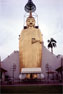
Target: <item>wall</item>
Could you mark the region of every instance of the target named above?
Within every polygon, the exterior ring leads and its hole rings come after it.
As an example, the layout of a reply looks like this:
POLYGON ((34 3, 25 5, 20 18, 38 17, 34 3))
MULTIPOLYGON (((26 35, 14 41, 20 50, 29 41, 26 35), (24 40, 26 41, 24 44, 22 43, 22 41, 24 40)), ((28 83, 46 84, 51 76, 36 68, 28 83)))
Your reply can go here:
POLYGON ((50 65, 49 66, 50 71, 55 71, 56 68, 60 66, 61 62, 60 64, 60 58, 56 58, 58 57, 56 56, 52 53, 44 46, 43 45, 43 49, 42 60, 42 71, 45 76, 46 76, 46 64, 50 65))
MULTIPOLYGON (((56 56, 53 54, 47 49, 46 48, 43 44, 43 48, 42 52, 43 50, 42 54, 43 52, 42 57, 42 72, 46 78, 46 68, 45 67, 47 63, 49 64, 50 68, 50 70, 55 71, 55 69, 61 66, 61 58, 56 56)), ((12 68, 13 64, 17 64, 16 65, 15 78, 18 79, 19 77, 19 51, 15 51, 6 58, 2 61, 2 68, 3 68, 7 70, 7 73, 5 74, 8 74, 11 78, 13 75, 13 73, 12 68)))
POLYGON ((16 69, 14 73, 15 78, 18 79, 19 75, 19 52, 17 51, 15 51, 6 58, 2 61, 2 68, 3 68, 7 70, 6 75, 9 75, 12 79, 13 75, 13 64, 17 65, 16 66, 16 69))

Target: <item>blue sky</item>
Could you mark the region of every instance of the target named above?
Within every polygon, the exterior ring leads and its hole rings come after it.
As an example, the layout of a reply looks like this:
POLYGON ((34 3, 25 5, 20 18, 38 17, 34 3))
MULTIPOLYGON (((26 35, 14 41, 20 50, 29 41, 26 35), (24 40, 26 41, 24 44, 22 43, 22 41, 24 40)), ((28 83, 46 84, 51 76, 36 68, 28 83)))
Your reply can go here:
MULTIPOLYGON (((29 0, 0 0, 0 55, 2 59, 2 60, 12 53, 15 50, 19 50, 19 42, 18 37, 19 39, 19 34, 20 34, 23 28, 24 22, 24 13, 25 15, 24 7, 26 3, 29 0)), ((34 4, 35 2, 36 8, 37 6, 36 12, 38 15, 38 21, 39 27, 43 36, 44 45, 47 47, 47 40, 51 38, 51 37, 55 39, 57 42, 57 46, 58 47, 54 48, 54 54, 63 54, 63 0, 33 0, 34 4)))

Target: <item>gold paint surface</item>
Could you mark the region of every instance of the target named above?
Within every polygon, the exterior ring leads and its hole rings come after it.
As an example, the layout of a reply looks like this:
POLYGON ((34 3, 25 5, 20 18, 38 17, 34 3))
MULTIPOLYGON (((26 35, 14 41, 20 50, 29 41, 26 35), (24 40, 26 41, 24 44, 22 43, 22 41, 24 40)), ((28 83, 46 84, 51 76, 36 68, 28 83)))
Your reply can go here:
POLYGON ((36 68, 41 67, 42 57, 42 36, 40 30, 33 27, 28 27, 30 28, 24 29, 23 30, 21 33, 19 40, 19 56, 20 66, 20 70, 21 72, 21 68, 36 68))

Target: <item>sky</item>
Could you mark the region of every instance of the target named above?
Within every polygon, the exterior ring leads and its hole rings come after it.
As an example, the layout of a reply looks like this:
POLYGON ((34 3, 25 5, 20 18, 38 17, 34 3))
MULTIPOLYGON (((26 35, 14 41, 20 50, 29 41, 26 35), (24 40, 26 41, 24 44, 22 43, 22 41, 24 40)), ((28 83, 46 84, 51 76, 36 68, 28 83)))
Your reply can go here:
MULTIPOLYGON (((24 9, 24 7, 28 0, 0 0, 0 55, 2 60, 4 59, 14 51, 17 50, 19 50, 19 36, 23 28, 24 24, 24 16, 26 13, 24 9)), ((54 38, 57 42, 57 46, 58 47, 54 48, 54 53, 55 55, 62 54, 63 56, 63 0, 33 0, 33 2, 34 2, 36 6, 36 10, 35 12, 38 16, 38 24, 42 34, 43 34, 43 38, 44 44, 48 50, 47 46, 48 44, 47 40, 51 38, 54 38)))

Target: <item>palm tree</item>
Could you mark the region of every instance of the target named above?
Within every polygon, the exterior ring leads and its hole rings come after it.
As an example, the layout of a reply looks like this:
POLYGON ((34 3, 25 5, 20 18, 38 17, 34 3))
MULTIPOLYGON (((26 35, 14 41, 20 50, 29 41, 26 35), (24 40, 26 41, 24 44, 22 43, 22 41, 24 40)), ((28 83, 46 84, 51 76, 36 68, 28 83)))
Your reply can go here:
POLYGON ((49 41, 48 39, 48 48, 51 48, 51 52, 53 53, 53 47, 56 47, 56 42, 57 44, 56 39, 55 41, 52 37, 49 41))

